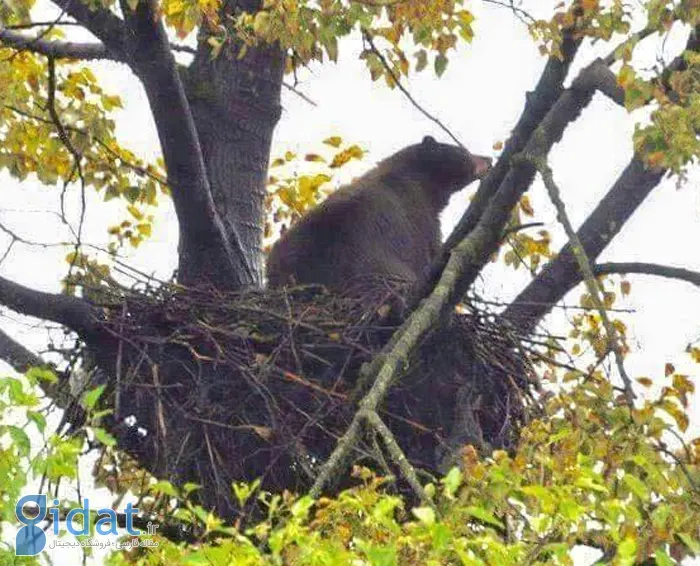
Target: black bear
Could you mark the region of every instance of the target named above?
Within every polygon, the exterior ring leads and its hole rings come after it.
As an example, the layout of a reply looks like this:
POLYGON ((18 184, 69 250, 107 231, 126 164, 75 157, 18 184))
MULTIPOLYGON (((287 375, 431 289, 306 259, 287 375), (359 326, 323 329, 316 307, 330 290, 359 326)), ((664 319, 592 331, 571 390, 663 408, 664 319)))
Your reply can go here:
POLYGON ((409 146, 388 157, 364 175, 338 190, 296 223, 273 247, 267 259, 267 275, 270 286, 301 284, 321 284, 336 292, 344 292, 361 281, 382 279, 415 283, 424 274, 440 249, 439 215, 453 193, 486 174, 492 164, 489 158, 470 154, 466 149, 453 145, 440 143, 428 135, 421 143, 409 146))

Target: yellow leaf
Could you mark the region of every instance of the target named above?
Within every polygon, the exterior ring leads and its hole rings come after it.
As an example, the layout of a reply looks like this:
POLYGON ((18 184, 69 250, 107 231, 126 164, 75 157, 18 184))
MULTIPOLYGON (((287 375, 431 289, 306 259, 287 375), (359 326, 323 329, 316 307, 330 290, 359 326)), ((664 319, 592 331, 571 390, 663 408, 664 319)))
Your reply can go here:
POLYGON ((699 363, 700 363, 700 347, 689 347, 687 350, 694 362, 699 363))
POLYGON ((331 168, 337 168, 341 167, 346 164, 353 159, 361 159, 364 155, 364 151, 360 147, 356 145, 352 145, 336 154, 333 159, 330 165, 331 168))
POLYGON ((523 213, 531 218, 534 214, 534 210, 532 207, 529 197, 525 194, 520 200, 520 206, 523 213))
POLYGON ((322 141, 325 144, 337 148, 342 144, 342 138, 339 136, 332 136, 322 141))
POLYGON ((136 207, 130 204, 127 208, 128 212, 137 220, 139 220, 143 219, 143 213, 136 207))

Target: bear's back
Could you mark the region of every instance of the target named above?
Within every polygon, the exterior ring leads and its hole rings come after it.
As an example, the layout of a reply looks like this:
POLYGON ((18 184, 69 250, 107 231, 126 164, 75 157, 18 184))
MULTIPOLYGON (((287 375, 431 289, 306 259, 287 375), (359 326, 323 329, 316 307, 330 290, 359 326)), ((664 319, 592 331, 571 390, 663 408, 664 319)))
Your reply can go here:
MULTIPOLYGON (((267 264, 269 285, 276 286, 291 284, 323 284, 334 290, 343 290, 364 278, 372 279, 383 278, 411 282, 417 280, 431 260, 439 244, 439 226, 426 207, 415 202, 415 198, 408 199, 371 174, 341 189, 297 222, 272 249, 267 264)), ((404 181, 401 190, 407 194, 409 190, 404 181)))

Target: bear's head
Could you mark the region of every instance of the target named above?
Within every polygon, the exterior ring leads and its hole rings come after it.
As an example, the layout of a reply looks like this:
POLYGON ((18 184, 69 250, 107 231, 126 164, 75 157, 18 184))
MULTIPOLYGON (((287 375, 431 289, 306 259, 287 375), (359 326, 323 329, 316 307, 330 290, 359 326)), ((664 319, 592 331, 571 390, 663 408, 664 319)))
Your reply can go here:
POLYGON ((476 180, 484 177, 491 167, 491 158, 472 154, 463 147, 439 142, 430 136, 426 136, 420 143, 409 146, 392 157, 401 162, 396 164, 411 177, 419 181, 435 198, 437 203, 444 207, 450 195, 476 180))

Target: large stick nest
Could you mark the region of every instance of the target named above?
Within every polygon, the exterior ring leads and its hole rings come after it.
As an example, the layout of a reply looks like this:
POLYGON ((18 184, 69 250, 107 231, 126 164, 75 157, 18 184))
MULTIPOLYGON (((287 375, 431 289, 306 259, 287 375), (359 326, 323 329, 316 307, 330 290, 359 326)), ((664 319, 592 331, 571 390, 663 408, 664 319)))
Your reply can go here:
MULTIPOLYGON (((237 507, 231 499, 231 482, 262 478, 267 489, 307 489, 345 431, 367 386, 366 368, 401 323, 401 296, 407 289, 384 282, 361 296, 339 297, 317 287, 226 293, 163 287, 156 295, 131 295, 108 307, 104 341, 92 347, 99 366, 110 374, 108 400, 115 406, 112 427, 123 446, 156 474, 176 482, 193 481, 203 486, 204 503, 227 515, 237 507)), ((518 338, 496 317, 465 305, 420 345, 386 400, 381 415, 414 467, 432 473, 445 469, 458 446, 469 443, 481 448, 510 447, 525 414, 529 370, 518 338)), ((385 472, 393 467, 382 455, 380 440, 369 437, 354 452, 356 460, 385 472)))

